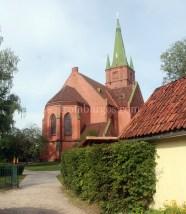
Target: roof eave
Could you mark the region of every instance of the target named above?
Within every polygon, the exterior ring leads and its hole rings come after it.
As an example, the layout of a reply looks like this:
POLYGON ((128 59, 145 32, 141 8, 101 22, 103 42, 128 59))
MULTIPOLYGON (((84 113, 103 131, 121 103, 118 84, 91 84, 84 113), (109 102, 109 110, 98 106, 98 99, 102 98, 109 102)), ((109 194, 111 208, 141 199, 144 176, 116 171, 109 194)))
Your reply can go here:
POLYGON ((103 137, 87 136, 85 140, 82 142, 81 141, 81 146, 83 147, 89 145, 96 144, 109 143, 118 142, 118 137, 111 137, 107 136, 109 137, 105 136, 103 137))
POLYGON ((48 102, 45 107, 53 105, 73 105, 86 106, 90 106, 88 104, 79 102, 71 101, 58 101, 54 102, 48 102))
POLYGON ((137 137, 125 139, 119 139, 125 142, 129 142, 142 141, 147 141, 151 142, 159 140, 173 138, 186 136, 186 130, 180 130, 176 131, 173 131, 164 133, 151 136, 137 137))

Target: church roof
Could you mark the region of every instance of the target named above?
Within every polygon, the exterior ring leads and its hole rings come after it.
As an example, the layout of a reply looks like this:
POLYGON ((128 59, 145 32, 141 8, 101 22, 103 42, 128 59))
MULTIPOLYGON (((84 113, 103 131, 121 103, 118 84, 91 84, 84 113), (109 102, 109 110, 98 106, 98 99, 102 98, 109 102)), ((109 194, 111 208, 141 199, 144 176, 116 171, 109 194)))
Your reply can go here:
POLYGON ((83 74, 80 73, 81 76, 97 91, 100 95, 102 97, 108 100, 108 104, 112 106, 119 107, 127 107, 131 98, 131 95, 135 92, 136 88, 137 81, 135 85, 130 85, 129 85, 125 87, 113 89, 108 88, 104 85, 88 77, 83 74))
POLYGON ((50 100, 49 101, 47 104, 60 103, 66 103, 64 102, 68 103, 71 102, 83 104, 89 105, 88 104, 84 98, 78 93, 76 89, 66 85, 67 86, 65 86, 50 100))
POLYGON ((115 101, 112 97, 112 96, 109 92, 107 88, 102 84, 88 77, 83 74, 79 73, 97 92, 102 98, 107 99, 109 105, 111 105, 117 107, 117 105, 115 101))
MULTIPOLYGON (((77 73, 80 75, 86 80, 103 99, 107 99, 108 103, 108 105, 113 106, 117 108, 122 106, 127 107, 132 93, 133 93, 133 85, 130 85, 126 87, 115 89, 110 89, 108 88, 104 85, 88 77, 81 73, 77 73)), ((74 87, 71 87, 67 85, 65 85, 56 95, 49 100, 47 104, 52 104, 61 103, 65 104, 66 103, 76 103, 88 105, 87 101, 82 97, 74 87)))
POLYGON ((86 127, 82 134, 85 136, 91 136, 91 134, 94 135, 99 136, 103 136, 105 128, 107 124, 108 123, 104 123, 104 122, 102 123, 95 123, 86 125, 86 127))
POLYGON ((120 88, 112 89, 109 90, 109 91, 111 94, 114 100, 117 102, 118 106, 127 106, 128 104, 128 102, 133 91, 133 85, 128 85, 130 86, 120 88))
POLYGON ((186 76, 176 81, 170 83, 164 86, 157 88, 137 114, 134 117, 131 122, 128 126, 124 131, 121 136, 122 139, 133 138, 146 137, 159 134, 166 133, 172 131, 180 131, 186 129, 186 76))
POLYGON ((86 79, 87 81, 102 97, 107 99, 108 100, 108 104, 112 106, 119 107, 127 107, 130 101, 133 97, 133 93, 135 93, 136 89, 136 85, 138 84, 136 81, 135 85, 132 84, 125 87, 112 89, 108 88, 104 85, 88 77, 83 74, 80 73, 80 75, 86 79), (99 90, 100 89, 102 90, 99 90))

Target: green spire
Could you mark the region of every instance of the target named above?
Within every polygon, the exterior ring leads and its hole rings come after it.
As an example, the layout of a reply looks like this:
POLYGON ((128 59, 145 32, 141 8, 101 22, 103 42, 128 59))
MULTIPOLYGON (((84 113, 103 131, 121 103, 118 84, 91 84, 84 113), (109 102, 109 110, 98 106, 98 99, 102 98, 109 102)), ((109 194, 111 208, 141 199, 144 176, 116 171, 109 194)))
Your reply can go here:
POLYGON ((123 66, 127 66, 128 64, 126 55, 123 41, 119 19, 117 19, 116 31, 115 38, 114 52, 113 57, 112 67, 123 66))
POLYGON ((130 67, 133 71, 134 70, 134 66, 133 61, 131 56, 130 59, 130 67))
POLYGON ((117 18, 116 29, 119 28, 117 29, 121 29, 120 25, 119 18, 117 18))
POLYGON ((106 71, 108 69, 110 69, 110 62, 109 55, 107 55, 106 67, 106 71))

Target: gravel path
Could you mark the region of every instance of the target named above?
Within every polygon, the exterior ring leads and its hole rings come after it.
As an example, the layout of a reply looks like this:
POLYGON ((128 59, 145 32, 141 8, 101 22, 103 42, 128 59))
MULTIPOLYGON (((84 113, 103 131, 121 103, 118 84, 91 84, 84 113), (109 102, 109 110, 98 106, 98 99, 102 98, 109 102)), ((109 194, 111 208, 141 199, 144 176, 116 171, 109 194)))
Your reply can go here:
POLYGON ((42 172, 26 171, 25 174, 28 174, 21 183, 19 189, 15 189, 2 192, 0 192, 0 214, 85 214, 85 211, 78 208, 71 204, 69 200, 67 199, 62 191, 61 186, 59 182, 56 177, 60 173, 55 171, 47 172, 42 172))

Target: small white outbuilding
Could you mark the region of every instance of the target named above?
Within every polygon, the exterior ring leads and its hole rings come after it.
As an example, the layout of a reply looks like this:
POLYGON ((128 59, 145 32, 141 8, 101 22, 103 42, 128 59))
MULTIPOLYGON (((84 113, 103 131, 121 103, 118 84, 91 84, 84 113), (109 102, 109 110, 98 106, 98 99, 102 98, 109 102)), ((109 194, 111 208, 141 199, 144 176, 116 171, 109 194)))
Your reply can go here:
POLYGON ((156 174, 157 176, 156 193, 154 197, 154 202, 153 207, 158 208, 163 207, 164 204, 172 201, 176 201, 180 205, 186 202, 186 78, 184 77, 161 87, 157 88, 144 105, 132 120, 128 127, 124 131, 121 136, 121 139, 134 140, 141 140, 156 144, 157 154, 157 161, 156 174))

